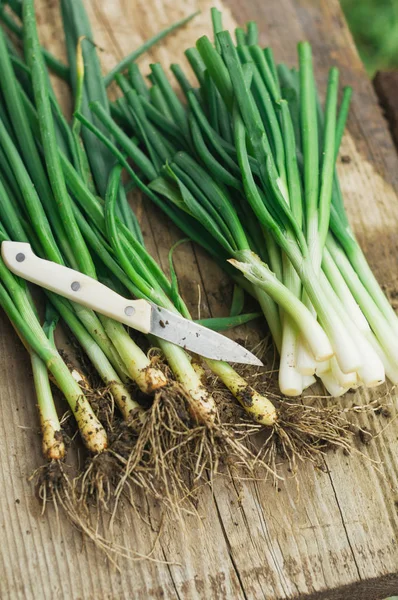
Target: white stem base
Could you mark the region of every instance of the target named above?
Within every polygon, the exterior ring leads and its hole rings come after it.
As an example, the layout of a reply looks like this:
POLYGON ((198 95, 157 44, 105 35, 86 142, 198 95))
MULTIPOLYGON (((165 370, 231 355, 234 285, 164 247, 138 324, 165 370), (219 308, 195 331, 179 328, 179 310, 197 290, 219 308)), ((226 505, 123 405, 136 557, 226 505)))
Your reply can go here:
POLYGON ((333 376, 341 387, 348 389, 356 385, 358 380, 356 372, 348 373, 347 374, 342 372, 335 357, 333 357, 330 362, 331 364, 331 372, 333 376))
POLYGON ((239 375, 228 363, 221 361, 217 361, 206 359, 206 362, 213 373, 217 375, 240 403, 247 413, 257 422, 265 426, 273 426, 277 420, 277 413, 275 408, 271 401, 266 397, 260 394, 251 387, 244 378, 239 375))
POLYGON ((302 336, 300 336, 297 349, 296 357, 297 369, 302 375, 309 376, 314 375, 317 363, 313 354, 305 341, 302 336))
POLYGON ((331 371, 324 373, 322 373, 321 380, 324 386, 327 391, 332 397, 337 398, 343 396, 347 392, 349 388, 344 387, 340 385, 340 383, 336 380, 331 371))
POLYGON ((242 262, 233 259, 229 261, 244 274, 246 278, 257 286, 264 290, 281 306, 285 312, 291 316, 306 339, 317 360, 321 361, 330 358, 334 353, 330 342, 325 332, 310 312, 296 296, 285 287, 262 261, 255 254, 250 251, 244 251, 239 253, 239 258, 242 262))
POLYGON ((193 367, 189 356, 183 349, 175 345, 160 339, 156 339, 166 358, 166 359, 176 378, 182 385, 191 400, 190 407, 192 415, 198 422, 211 425, 214 421, 216 416, 216 406, 213 398, 208 393, 202 383, 200 374, 197 373, 193 367))
POLYGON ((296 353, 298 338, 298 333, 297 328, 291 318, 285 314, 283 325, 282 344, 279 374, 279 386, 282 394, 291 397, 295 397, 301 395, 303 388, 303 378, 296 366, 296 353))
POLYGON ((316 378, 313 376, 303 376, 303 391, 307 390, 310 387, 316 383, 316 378))

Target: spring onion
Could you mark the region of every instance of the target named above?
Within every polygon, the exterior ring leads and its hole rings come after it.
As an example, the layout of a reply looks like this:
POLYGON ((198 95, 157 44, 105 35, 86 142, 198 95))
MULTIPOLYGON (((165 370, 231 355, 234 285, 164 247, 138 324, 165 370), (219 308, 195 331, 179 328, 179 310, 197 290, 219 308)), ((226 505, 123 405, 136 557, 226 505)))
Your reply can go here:
MULTIPOLYGON (((213 10, 215 44, 203 36, 186 54, 199 82, 199 88, 188 86, 181 67, 172 67, 188 101, 184 106, 175 97, 160 65, 152 65, 150 94, 135 70, 129 83, 118 80, 129 110, 129 135, 134 134, 140 142, 133 145, 117 124, 95 103, 90 105, 96 117, 140 170, 136 176, 118 149, 108 143, 107 147, 128 171, 138 187, 168 215, 189 236, 215 255, 222 253, 248 280, 262 307, 281 355, 279 383, 282 393, 298 396, 305 388, 305 381, 317 373, 331 395, 339 395, 360 384, 371 388, 384 382, 386 370, 394 383, 398 355, 394 335, 397 330, 397 317, 373 276, 348 224, 335 169, 335 162, 347 115, 351 90, 346 88, 341 106, 337 102, 339 74, 335 66, 330 70, 324 110, 319 102, 312 65, 311 48, 308 43, 298 44, 299 71, 276 65, 271 49, 261 49, 253 40, 256 36, 237 32, 238 43, 236 48, 229 33, 221 30, 220 15, 213 10), (203 240, 192 232, 192 219, 202 226, 203 240), (277 323, 281 323, 282 337, 278 332, 277 323)), ((105 144, 105 136, 85 123, 105 144)))
MULTIPOLYGON (((137 233, 137 224, 130 231, 128 238, 124 244, 117 220, 119 204, 121 198, 119 181, 120 171, 112 169, 113 162, 112 153, 102 152, 103 165, 107 170, 109 179, 106 194, 105 210, 101 225, 105 219, 105 235, 125 274, 135 286, 135 295, 143 297, 171 310, 179 310, 183 316, 190 317, 186 307, 179 295, 175 296, 175 303, 171 302, 170 286, 160 268, 153 260, 142 245, 135 240, 137 233), (159 287, 159 281, 164 283, 159 287)), ((192 410, 196 418, 202 414, 202 420, 213 422, 216 414, 214 401, 203 386, 187 355, 183 350, 161 340, 156 340, 156 344, 160 346, 177 380, 181 383, 194 402, 192 410)), ((99 61, 94 57, 94 49, 90 50, 94 68, 93 72, 87 72, 87 79, 85 87, 85 102, 94 99, 86 108, 81 104, 85 114, 75 114, 86 126, 85 146, 90 163, 95 166, 98 153, 98 145, 87 133, 98 132, 113 147, 111 135, 105 135, 106 129, 102 124, 100 131, 95 123, 112 122, 102 80, 93 77, 99 61)), ((188 135, 188 124, 185 119, 185 111, 158 65, 154 65, 152 70, 155 83, 162 97, 166 96, 171 106, 172 114, 181 119, 180 124, 188 135)), ((225 365, 219 369, 215 361, 206 361, 211 369, 219 374, 222 380, 232 393, 241 399, 243 389, 248 396, 256 394, 243 378, 239 377, 231 366, 225 365), (229 383, 228 373, 231 379, 229 383)), ((257 393, 258 420, 264 424, 271 425, 277 414, 269 401, 257 393)), ((144 156, 141 168, 152 176, 156 177, 156 171, 144 156)), ((75 22, 75 30, 70 27, 66 30, 72 40, 80 37, 83 32, 75 22)), ((98 174, 94 167, 93 172, 98 190, 102 189, 104 178, 104 171, 98 174)), ((138 101, 137 109, 143 119, 144 111, 135 95, 127 93, 127 103, 138 101)), ((116 75, 117 82, 129 92, 129 86, 121 75, 116 75)), ((135 147, 134 141, 124 136, 125 145, 133 152, 135 147)), ((161 139, 156 152, 161 154, 169 151, 161 139)), ((83 204, 82 209, 86 211, 86 217, 93 218, 87 206, 83 204)), ((144 126, 149 133, 154 132, 149 123, 145 120, 144 126)), ((64 23, 71 21, 64 9, 64 23)), ((94 199, 90 198, 91 207, 95 205, 94 199)), ((143 90, 142 79, 139 84, 143 90)), ((246 407, 247 402, 242 404, 246 407)))
MULTIPOLYGON (((71 84, 75 91, 75 117, 70 125, 62 113, 52 89, 38 39, 33 1, 22 4, 25 61, 12 53, 6 35, 0 32, 0 62, 2 70, 0 113, 0 215, 3 238, 29 242, 38 255, 81 271, 124 293, 148 299, 190 318, 188 310, 180 295, 173 267, 171 282, 145 248, 136 217, 127 204, 120 171, 108 149, 98 161, 99 147, 96 138, 86 136, 88 127, 81 128, 80 110, 93 117, 108 137, 106 128, 88 104, 94 99, 107 117, 109 109, 103 78, 95 82, 95 51, 87 52, 90 42, 82 42, 81 35, 90 31, 79 4, 63 6, 69 54, 73 59, 70 66, 71 84)), ((172 416, 176 409, 170 404, 179 398, 190 408, 189 437, 182 431, 173 433, 182 437, 176 448, 181 448, 184 463, 190 466, 191 452, 201 448, 193 473, 200 476, 206 463, 213 469, 220 451, 214 437, 239 457, 250 454, 220 421, 214 397, 202 379, 203 374, 186 351, 161 340, 148 338, 149 345, 159 347, 180 387, 175 388, 170 376, 155 366, 122 325, 48 292, 44 294, 55 316, 53 322, 41 324, 27 285, 1 271, 1 303, 30 353, 41 423, 44 455, 48 460, 61 461, 66 453, 60 421, 52 399, 48 371, 68 401, 86 446, 96 456, 108 448, 109 440, 104 428, 111 425, 91 402, 88 386, 81 386, 57 352, 53 331, 59 318, 70 331, 113 399, 120 415, 129 428, 127 452, 133 453, 132 464, 144 463, 146 469, 163 442, 163 456, 173 456, 175 442, 152 441, 153 451, 146 437, 153 426, 153 413, 135 400, 131 380, 146 394, 160 393, 172 416), (212 443, 206 442, 207 451, 203 452, 202 435, 212 443), (195 450, 183 451, 188 441, 195 450), (24 326, 24 318, 31 326, 28 332, 24 326)), ((254 420, 271 427, 277 418, 275 407, 227 363, 209 360, 206 365, 225 385, 254 420)), ((173 103, 172 118, 179 115, 184 122, 185 113, 160 69, 155 66, 154 73, 160 101, 173 103)), ((210 321, 209 325, 221 329, 245 322, 256 315, 242 315, 242 297, 230 318, 210 321)), ((149 103, 143 107, 139 98, 140 115, 147 109, 153 118, 159 120, 159 111, 149 103)), ((112 454, 116 469, 126 476, 121 457, 112 454)), ((157 151, 172 152, 172 144, 164 138, 157 151)), ((175 421, 166 421, 155 426, 168 432, 175 421)), ((143 170, 151 167, 150 161, 144 157, 143 170)), ((171 128, 178 138, 178 127, 172 124, 171 128)), ((122 85, 123 75, 116 75, 122 85)), ((185 135, 190 135, 185 122, 185 135)), ((154 405, 157 411, 159 395, 154 405)))
MULTIPOLYGON (((38 320, 28 295, 23 286, 8 270, 1 259, 0 261, 0 274, 1 278, 0 291, 0 303, 8 316, 21 335, 40 360, 44 362, 47 368, 52 374, 66 397, 78 425, 82 437, 89 450, 96 453, 103 451, 107 446, 107 438, 105 430, 95 415, 89 403, 84 397, 81 389, 72 376, 68 368, 58 353, 52 341, 47 338, 38 320)), ((43 430, 43 443, 48 457, 57 458, 49 448, 59 448, 56 435, 60 431, 59 422, 55 415, 53 406, 50 400, 47 380, 38 380, 41 376, 40 366, 35 359, 35 366, 34 373, 36 377, 36 384, 40 385, 39 400, 40 411, 43 430)), ((1 240, 7 239, 4 230, 0 230, 1 240)))

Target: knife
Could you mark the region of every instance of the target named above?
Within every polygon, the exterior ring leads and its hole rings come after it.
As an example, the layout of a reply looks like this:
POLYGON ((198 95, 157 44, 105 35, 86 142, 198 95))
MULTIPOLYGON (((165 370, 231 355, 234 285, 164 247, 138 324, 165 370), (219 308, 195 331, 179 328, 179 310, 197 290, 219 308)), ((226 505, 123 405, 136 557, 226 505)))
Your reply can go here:
POLYGON ((143 299, 131 300, 125 298, 98 281, 77 271, 50 261, 42 259, 35 255, 29 243, 3 241, 1 247, 2 258, 10 271, 28 281, 96 311, 143 333, 153 335, 210 359, 263 366, 257 357, 240 345, 224 336, 143 299))

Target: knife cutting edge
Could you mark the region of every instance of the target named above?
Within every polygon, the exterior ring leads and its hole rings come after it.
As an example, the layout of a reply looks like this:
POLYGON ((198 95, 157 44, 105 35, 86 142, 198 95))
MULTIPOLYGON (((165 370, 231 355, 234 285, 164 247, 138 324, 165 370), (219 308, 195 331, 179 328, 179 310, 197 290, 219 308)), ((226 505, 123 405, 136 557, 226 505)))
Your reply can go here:
POLYGON ((262 362, 257 357, 242 346, 223 335, 209 329, 179 315, 145 300, 128 300, 98 281, 75 270, 38 257, 33 252, 29 243, 4 241, 1 246, 2 257, 9 270, 26 280, 127 325, 145 334, 151 334, 207 358, 235 363, 241 363, 262 366, 262 362))

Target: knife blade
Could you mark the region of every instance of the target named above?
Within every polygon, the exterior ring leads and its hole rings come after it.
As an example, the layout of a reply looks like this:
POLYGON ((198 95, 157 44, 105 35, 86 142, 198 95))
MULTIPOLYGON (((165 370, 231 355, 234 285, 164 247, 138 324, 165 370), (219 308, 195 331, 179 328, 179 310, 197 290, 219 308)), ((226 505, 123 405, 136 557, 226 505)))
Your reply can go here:
POLYGON ((210 359, 262 366, 262 362, 257 357, 240 345, 227 337, 182 317, 178 314, 142 299, 138 300, 126 299, 108 287, 94 279, 75 270, 38 257, 33 252, 29 243, 4 241, 1 247, 2 258, 10 271, 24 279, 125 324, 143 333, 153 335, 210 359))

